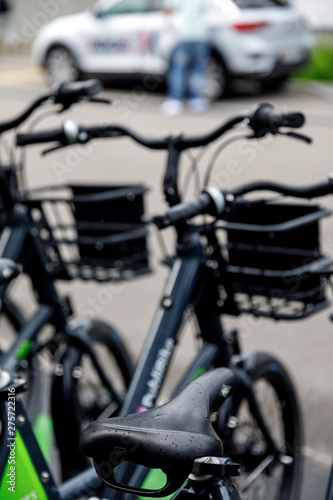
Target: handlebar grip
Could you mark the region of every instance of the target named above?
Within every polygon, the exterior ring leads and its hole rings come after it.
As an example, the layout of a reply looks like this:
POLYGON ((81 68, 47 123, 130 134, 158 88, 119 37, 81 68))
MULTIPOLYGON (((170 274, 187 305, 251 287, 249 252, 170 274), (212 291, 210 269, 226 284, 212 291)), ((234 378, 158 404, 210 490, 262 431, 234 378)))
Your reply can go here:
POLYGON ((58 129, 45 131, 26 133, 22 134, 18 134, 16 138, 16 146, 25 146, 35 144, 54 142, 54 141, 65 142, 66 138, 63 128, 58 129))
POLYGON ((262 137, 267 133, 276 134, 279 130, 280 127, 300 128, 305 124, 305 118, 303 114, 299 112, 287 112, 274 108, 272 105, 265 103, 255 107, 249 119, 249 125, 253 130, 256 137, 262 137))
POLYGON ((62 128, 53 130, 28 133, 22 134, 18 134, 16 140, 17 146, 22 146, 52 142, 57 142, 64 146, 75 144, 78 142, 79 138, 80 129, 74 121, 70 120, 66 120, 63 124, 62 128))
POLYGON ((55 102, 58 103, 77 102, 78 100, 86 98, 91 98, 98 94, 102 90, 102 86, 101 81, 94 79, 83 82, 65 82, 59 85, 58 89, 54 92, 55 102))
POLYGON ((305 121, 305 118, 303 114, 299 112, 292 112, 288 113, 284 113, 283 118, 283 126, 289 127, 292 128, 300 128, 304 125, 305 121))
POLYGON ((222 213, 225 205, 224 200, 224 196, 222 192, 216 188, 208 188, 192 201, 185 203, 181 203, 171 208, 163 214, 154 217, 154 222, 160 230, 175 224, 180 221, 184 221, 197 215, 206 214, 216 215, 222 213))

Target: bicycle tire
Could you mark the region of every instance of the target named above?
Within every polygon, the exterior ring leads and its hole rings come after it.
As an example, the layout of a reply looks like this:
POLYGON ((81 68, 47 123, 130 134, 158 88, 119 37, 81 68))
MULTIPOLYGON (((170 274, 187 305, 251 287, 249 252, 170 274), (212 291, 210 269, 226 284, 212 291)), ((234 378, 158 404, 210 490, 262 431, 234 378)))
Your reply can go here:
MULTIPOLYGON (((82 352, 76 345, 69 345, 61 361, 62 367, 61 376, 55 374, 53 378, 51 402, 51 408, 57 447, 59 451, 62 480, 67 480, 87 468, 90 462, 79 452, 79 440, 83 429, 100 415, 105 408, 115 407, 109 412, 116 413, 118 408, 112 397, 103 386, 86 353, 82 352)), ((124 395, 129 385, 133 372, 133 365, 130 355, 123 339, 115 329, 101 321, 92 321, 90 328, 87 332, 91 340, 93 348, 107 376, 112 378, 112 385, 118 384, 117 390, 124 395), (101 358, 101 350, 106 357, 103 362, 101 358), (114 377, 120 378, 116 381, 114 377)))
POLYGON ((275 460, 257 476, 255 480, 244 490, 246 482, 254 471, 259 471, 258 465, 263 463, 270 453, 252 411, 244 390, 241 387, 231 399, 224 412, 219 414, 219 431, 221 438, 225 445, 225 453, 241 465, 241 475, 235 482, 239 490, 242 500, 297 500, 300 491, 302 474, 302 431, 301 416, 297 396, 292 382, 286 370, 276 358, 263 352, 250 355, 241 362, 242 367, 250 378, 257 400, 269 429, 282 452, 293 460, 290 464, 283 464, 279 460, 275 460))

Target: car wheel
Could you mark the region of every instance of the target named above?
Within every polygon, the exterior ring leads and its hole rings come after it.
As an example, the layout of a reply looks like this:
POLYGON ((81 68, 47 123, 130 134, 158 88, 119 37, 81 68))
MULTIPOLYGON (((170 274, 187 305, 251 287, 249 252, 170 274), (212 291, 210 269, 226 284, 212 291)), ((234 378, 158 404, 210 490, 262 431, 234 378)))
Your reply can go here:
POLYGON ((203 91, 204 96, 212 102, 217 100, 226 94, 228 88, 229 80, 229 75, 222 61, 213 55, 209 60, 207 69, 207 73, 204 86, 203 91))
POLYGON ((47 54, 45 62, 45 67, 48 74, 49 78, 52 83, 61 83, 65 81, 76 81, 79 77, 79 71, 76 65, 75 60, 73 56, 69 50, 64 47, 58 46, 50 49, 47 54))

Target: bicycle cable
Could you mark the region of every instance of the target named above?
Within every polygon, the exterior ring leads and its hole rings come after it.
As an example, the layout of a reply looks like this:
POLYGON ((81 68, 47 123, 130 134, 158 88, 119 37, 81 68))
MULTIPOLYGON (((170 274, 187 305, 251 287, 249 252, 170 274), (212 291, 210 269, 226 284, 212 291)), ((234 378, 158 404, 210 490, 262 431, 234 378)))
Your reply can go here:
POLYGON ((217 148, 213 154, 209 163, 207 167, 206 172, 204 177, 203 188, 204 190, 208 185, 212 172, 221 153, 230 145, 238 140, 247 139, 248 139, 248 136, 243 133, 242 133, 224 140, 217 148))
POLYGON ((194 190, 197 195, 200 191, 200 175, 198 167, 198 159, 193 152, 188 150, 186 153, 190 160, 190 165, 189 169, 186 174, 183 183, 184 187, 181 191, 181 199, 185 199, 189 185, 191 180, 191 175, 195 176, 195 185, 194 190))
POLYGON ((171 264, 172 258, 168 251, 164 236, 163 236, 161 230, 160 232, 156 226, 154 226, 154 230, 156 235, 157 235, 157 242, 160 248, 161 254, 164 256, 163 259, 166 264, 171 264))
MULTIPOLYGON (((26 171, 25 167, 27 155, 27 149, 21 148, 19 163, 21 168, 20 169, 20 178, 21 188, 26 190, 28 187, 26 171)), ((40 114, 35 117, 31 122, 29 126, 29 131, 33 131, 38 124, 44 119, 52 116, 61 111, 50 109, 46 111, 41 111, 40 114)), ((20 130, 16 130, 17 133, 20 133, 20 130)))

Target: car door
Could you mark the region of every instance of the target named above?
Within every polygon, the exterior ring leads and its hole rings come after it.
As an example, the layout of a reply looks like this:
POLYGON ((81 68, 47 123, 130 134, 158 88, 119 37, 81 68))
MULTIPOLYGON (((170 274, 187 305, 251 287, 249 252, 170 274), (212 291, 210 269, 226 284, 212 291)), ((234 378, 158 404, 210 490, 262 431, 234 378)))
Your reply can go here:
POLYGON ((94 18, 89 36, 88 48, 86 56, 87 65, 90 71, 105 73, 139 73, 150 70, 152 63, 152 55, 154 51, 154 38, 151 34, 159 30, 154 27, 157 11, 154 6, 156 0, 122 0, 114 1, 98 2, 94 12, 94 18))

